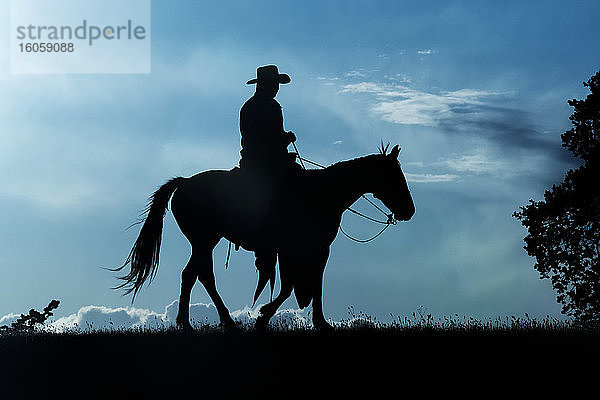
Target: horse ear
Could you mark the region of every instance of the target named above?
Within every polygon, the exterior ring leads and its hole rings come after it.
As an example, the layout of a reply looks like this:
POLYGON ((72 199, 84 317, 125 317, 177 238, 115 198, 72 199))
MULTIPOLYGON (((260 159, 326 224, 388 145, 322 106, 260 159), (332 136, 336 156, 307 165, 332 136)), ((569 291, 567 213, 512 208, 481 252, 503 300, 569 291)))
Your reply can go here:
POLYGON ((392 158, 397 158, 399 154, 400 150, 400 149, 399 145, 395 145, 391 151, 389 155, 392 158))

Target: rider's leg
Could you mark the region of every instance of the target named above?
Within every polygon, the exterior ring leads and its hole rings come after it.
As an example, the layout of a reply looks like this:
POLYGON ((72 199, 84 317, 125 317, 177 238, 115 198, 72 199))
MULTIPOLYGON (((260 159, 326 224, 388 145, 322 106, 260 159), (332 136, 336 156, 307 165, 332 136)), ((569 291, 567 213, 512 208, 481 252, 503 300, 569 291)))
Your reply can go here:
POLYGON ((254 304, 263 290, 267 282, 270 282, 271 296, 271 301, 273 292, 275 280, 275 270, 277 259, 277 254, 275 250, 257 250, 255 253, 255 265, 259 273, 259 278, 254 297, 254 304))

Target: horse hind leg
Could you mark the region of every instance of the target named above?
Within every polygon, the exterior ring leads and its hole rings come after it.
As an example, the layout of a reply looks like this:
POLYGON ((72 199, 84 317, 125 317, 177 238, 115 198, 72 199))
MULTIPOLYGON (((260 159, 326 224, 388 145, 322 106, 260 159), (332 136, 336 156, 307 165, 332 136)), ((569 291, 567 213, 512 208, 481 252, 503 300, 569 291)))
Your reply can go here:
POLYGON ((189 321, 189 309, 190 295, 197 276, 197 261, 193 254, 184 269, 183 268, 181 279, 181 288, 178 313, 176 320, 177 326, 184 329, 190 329, 192 328, 189 321))
POLYGON ((192 251, 198 256, 198 261, 197 278, 202 284, 206 290, 217 310, 222 325, 227 329, 232 330, 236 329, 235 323, 230 314, 222 299, 217 291, 213 268, 212 250, 215 245, 208 247, 202 247, 194 246, 192 251))
POLYGON ((216 285, 213 270, 212 251, 217 241, 211 243, 202 245, 194 244, 192 250, 192 254, 186 266, 182 272, 181 281, 181 289, 178 313, 176 320, 177 326, 186 329, 191 329, 191 325, 189 321, 189 306, 191 291, 197 278, 202 283, 214 304, 217 309, 221 322, 225 327, 230 328, 236 326, 216 289, 216 285))

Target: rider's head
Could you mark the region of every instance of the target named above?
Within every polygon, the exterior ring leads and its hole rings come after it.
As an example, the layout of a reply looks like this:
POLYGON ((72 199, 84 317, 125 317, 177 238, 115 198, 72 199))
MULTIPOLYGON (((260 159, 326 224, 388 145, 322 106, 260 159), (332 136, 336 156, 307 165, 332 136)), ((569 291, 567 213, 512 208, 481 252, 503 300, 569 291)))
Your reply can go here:
POLYGON ((257 78, 249 80, 246 84, 257 84, 256 89, 257 94, 274 98, 279 90, 279 84, 285 84, 291 82, 291 80, 288 74, 279 74, 277 66, 273 65, 268 65, 257 68, 257 78))
POLYGON ((256 93, 262 96, 268 97, 270 98, 274 98, 278 92, 279 88, 279 83, 275 81, 259 81, 256 86, 256 93))

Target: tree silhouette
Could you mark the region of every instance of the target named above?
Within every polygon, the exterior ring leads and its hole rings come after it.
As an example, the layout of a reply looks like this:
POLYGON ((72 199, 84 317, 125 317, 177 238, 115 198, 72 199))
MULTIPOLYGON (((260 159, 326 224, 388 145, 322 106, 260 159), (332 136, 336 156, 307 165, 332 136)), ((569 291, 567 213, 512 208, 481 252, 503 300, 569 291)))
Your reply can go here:
POLYGON ((524 239, 526 252, 536 258, 535 268, 543 278, 550 278, 553 286, 557 293, 557 301, 563 305, 562 313, 572 316, 579 322, 600 322, 600 251, 599 247, 600 231, 600 167, 600 70, 584 84, 592 92, 583 100, 572 99, 567 103, 575 109, 570 117, 573 127, 561 135, 564 146, 583 161, 583 165, 576 169, 568 171, 562 183, 545 192, 543 201, 531 201, 526 206, 520 207, 520 211, 513 214, 528 230, 528 234, 524 239))
POLYGON ((32 332, 41 325, 43 325, 47 318, 53 315, 52 310, 56 309, 61 302, 57 300, 53 300, 44 308, 43 312, 36 311, 35 309, 31 309, 27 315, 23 314, 14 322, 11 325, 11 327, 6 326, 0 326, 0 332, 32 332))

